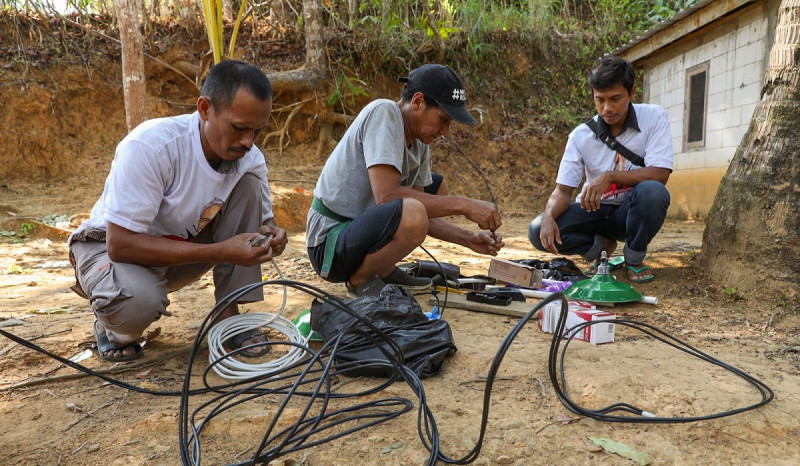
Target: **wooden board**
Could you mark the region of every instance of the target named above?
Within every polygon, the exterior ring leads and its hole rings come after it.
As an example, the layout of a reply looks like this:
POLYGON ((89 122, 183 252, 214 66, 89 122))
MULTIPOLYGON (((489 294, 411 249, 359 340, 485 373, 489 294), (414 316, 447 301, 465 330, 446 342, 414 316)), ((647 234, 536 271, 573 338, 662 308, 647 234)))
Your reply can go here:
MULTIPOLYGON (((521 318, 529 313, 537 303, 513 301, 507 306, 501 306, 469 301, 466 299, 466 295, 462 294, 450 293, 447 300, 446 308, 454 308, 482 312, 509 316, 521 318)), ((429 300, 429 304, 436 305, 438 300, 432 297, 429 300)), ((444 301, 444 293, 439 293, 439 300, 444 301)))

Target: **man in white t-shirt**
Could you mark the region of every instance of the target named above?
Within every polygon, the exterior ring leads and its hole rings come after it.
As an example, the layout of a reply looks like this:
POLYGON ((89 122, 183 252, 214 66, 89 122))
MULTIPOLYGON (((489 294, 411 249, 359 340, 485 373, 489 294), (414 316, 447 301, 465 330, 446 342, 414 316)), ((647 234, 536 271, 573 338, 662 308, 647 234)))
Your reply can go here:
POLYGON ((570 133, 557 176, 556 187, 547 202, 544 212, 530 223, 529 239, 536 249, 557 254, 578 254, 596 266, 604 250, 609 258, 617 246, 617 241, 624 241, 625 274, 630 281, 641 284, 655 278, 644 261, 648 246, 663 224, 671 198, 665 185, 672 171, 673 154, 669 121, 665 110, 659 106, 647 104, 633 104, 635 74, 631 63, 617 57, 603 57, 588 77, 598 115, 575 129, 570 133), (586 180, 575 201, 571 203, 573 192, 585 175, 586 180))
POLYGON ((463 124, 477 124, 466 108, 466 95, 462 81, 451 68, 430 63, 417 68, 400 81, 406 83, 397 102, 386 99, 374 100, 362 110, 339 142, 323 168, 314 191, 314 199, 307 218, 307 248, 313 268, 325 280, 336 283, 346 282, 349 296, 377 295, 387 283, 415 290, 431 286, 431 279, 410 276, 395 265, 423 242, 427 235, 465 246, 479 253, 494 255, 504 246, 502 238, 494 233, 502 224, 499 209, 492 203, 459 196, 444 195, 442 188, 425 191, 425 187, 434 186, 430 164, 430 147, 437 137, 448 134, 451 122, 455 120, 463 124), (477 224, 482 231, 470 231, 454 225, 442 217, 462 215, 477 224))
MULTIPOLYGON (((261 281, 261 264, 282 253, 287 243, 286 232, 277 226, 274 219, 264 156, 254 144, 255 137, 267 126, 272 108, 272 88, 266 75, 255 66, 235 60, 224 60, 210 69, 197 102, 197 111, 191 114, 146 121, 129 133, 119 144, 101 196, 94 206, 90 217, 69 238, 70 258, 75 268, 77 283, 72 289, 89 299, 96 317, 94 331, 101 358, 110 361, 125 361, 142 355, 139 340, 145 329, 163 315, 170 316, 168 294, 197 280, 212 268, 217 302, 241 287, 261 281), (270 237, 263 245, 250 245, 260 234, 270 237)), ((266 337, 258 329, 239 333, 226 343, 233 349, 245 348, 239 354, 254 357, 267 352, 266 337)), ((220 320, 239 314, 237 304, 263 300, 263 289, 257 288, 230 305, 221 313, 220 320)))

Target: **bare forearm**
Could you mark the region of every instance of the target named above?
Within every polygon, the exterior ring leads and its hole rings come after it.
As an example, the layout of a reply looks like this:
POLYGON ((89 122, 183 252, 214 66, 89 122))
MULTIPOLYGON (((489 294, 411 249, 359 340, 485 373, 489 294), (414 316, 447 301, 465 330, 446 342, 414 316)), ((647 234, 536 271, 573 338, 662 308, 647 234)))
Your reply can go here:
POLYGON ((469 199, 459 196, 443 196, 428 194, 423 191, 403 186, 399 186, 393 190, 384 194, 380 199, 376 199, 376 204, 381 204, 390 202, 398 198, 412 198, 421 202, 426 208, 429 218, 437 218, 455 215, 465 215, 469 204, 469 199))
MULTIPOLYGON (((251 241, 258 237, 259 233, 243 233, 220 242, 204 244, 175 240, 131 231, 109 222, 107 226, 107 246, 109 256, 113 261, 160 267, 196 263, 230 263, 249 267, 266 262, 283 251, 287 240, 284 230, 277 228, 271 228, 272 237, 269 244, 261 246, 251 246, 251 241)), ((262 226, 258 232, 264 234, 271 230, 269 226, 262 226)))
POLYGON ((224 249, 217 244, 199 244, 175 240, 144 234, 132 234, 120 239, 109 238, 108 245, 109 257, 116 262, 133 263, 148 266, 172 266, 191 263, 218 263, 225 262, 224 249))
POLYGON ((567 210, 571 199, 571 189, 567 193, 563 188, 557 187, 547 201, 544 211, 544 217, 550 219, 556 219, 567 210))
POLYGON ((428 235, 438 239, 463 246, 467 246, 467 239, 471 233, 468 231, 454 224, 443 218, 432 218, 429 223, 428 235))
POLYGON ((608 183, 615 183, 619 185, 634 186, 644 181, 653 180, 666 184, 670 175, 670 171, 668 169, 656 167, 645 167, 634 170, 620 171, 611 171, 604 173, 608 178, 608 183))

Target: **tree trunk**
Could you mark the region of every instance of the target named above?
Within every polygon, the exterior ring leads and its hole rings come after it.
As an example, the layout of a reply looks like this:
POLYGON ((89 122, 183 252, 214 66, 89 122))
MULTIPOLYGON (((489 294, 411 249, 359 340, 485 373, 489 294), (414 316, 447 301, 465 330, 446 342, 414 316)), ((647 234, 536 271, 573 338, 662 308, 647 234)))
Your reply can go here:
POLYGON ((267 74, 273 88, 277 91, 287 90, 296 91, 314 91, 327 80, 327 58, 325 52, 325 45, 322 27, 321 5, 320 0, 303 0, 304 31, 306 46, 306 58, 304 66, 298 69, 267 74))
POLYGON ((737 291, 772 292, 780 295, 766 295, 771 302, 776 302, 781 296, 796 297, 800 283, 800 156, 800 35, 796 32, 800 26, 800 0, 783 0, 780 7, 773 47, 769 57, 761 99, 755 110, 749 127, 720 186, 708 217, 703 239, 703 248, 698 263, 708 278, 720 285, 734 287, 737 291))
POLYGON ((138 0, 115 0, 115 5, 119 28, 122 53, 122 70, 123 88, 127 127, 129 131, 133 129, 147 119, 145 78, 144 67, 143 42, 139 27, 138 14, 138 0))
POLYGON ((320 0, 303 0, 304 28, 306 47, 306 67, 313 71, 324 74, 327 66, 327 62, 325 52, 325 45, 322 27, 322 17, 320 0))
POLYGON ((273 0, 270 4, 270 23, 273 25, 283 25, 285 22, 285 7, 283 3, 284 0, 273 0))

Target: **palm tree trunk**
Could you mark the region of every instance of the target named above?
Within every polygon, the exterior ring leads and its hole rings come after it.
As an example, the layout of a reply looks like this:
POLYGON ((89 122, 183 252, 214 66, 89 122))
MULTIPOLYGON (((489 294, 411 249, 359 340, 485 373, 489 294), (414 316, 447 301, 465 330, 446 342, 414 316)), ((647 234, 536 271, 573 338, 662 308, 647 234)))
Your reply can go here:
POLYGON ((760 101, 754 112, 750 126, 738 148, 727 172, 722 181, 707 220, 699 266, 712 281, 743 291, 773 291, 789 297, 797 295, 800 288, 800 137, 800 33, 800 0, 783 0, 780 7, 773 47, 770 54, 760 101))

